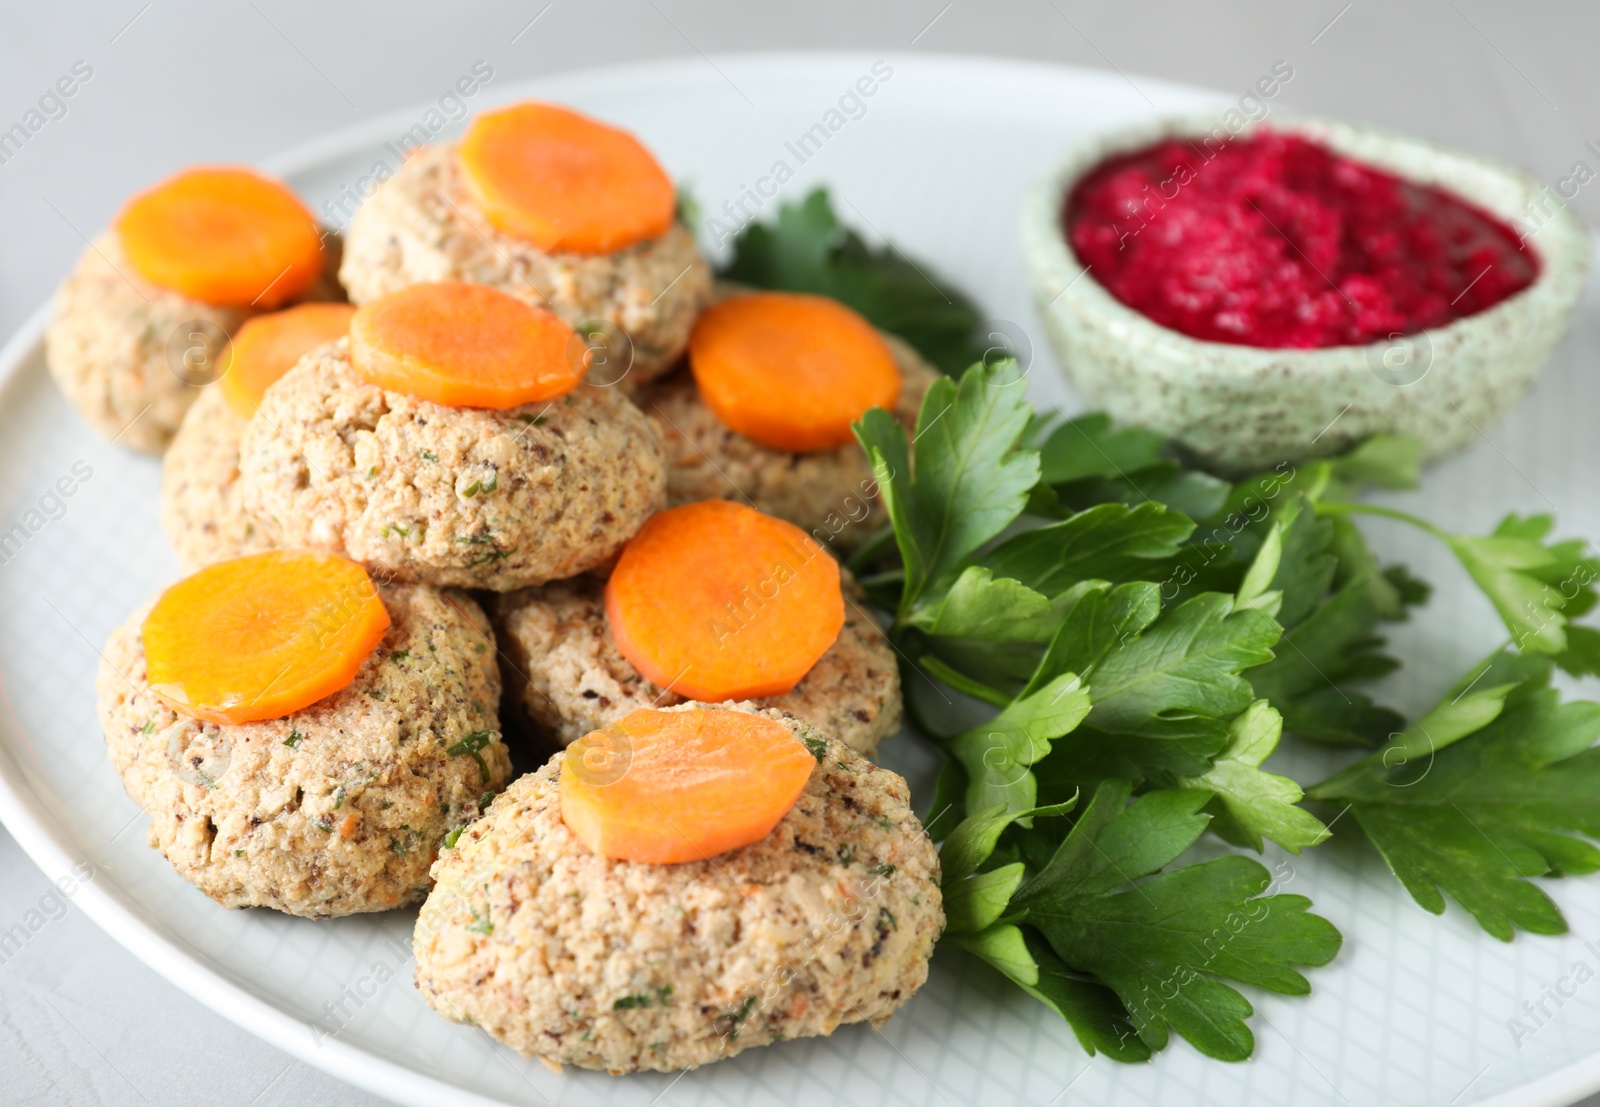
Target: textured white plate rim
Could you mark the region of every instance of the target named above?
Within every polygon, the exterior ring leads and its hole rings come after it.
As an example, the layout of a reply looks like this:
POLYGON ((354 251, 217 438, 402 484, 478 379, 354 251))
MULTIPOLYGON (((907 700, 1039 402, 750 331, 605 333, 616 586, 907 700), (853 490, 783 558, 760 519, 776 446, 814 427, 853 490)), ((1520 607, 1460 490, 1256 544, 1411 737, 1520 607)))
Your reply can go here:
MULTIPOLYGON (((80 882, 71 898, 95 924, 152 969, 215 1012, 294 1057, 344 1081, 404 1104, 427 1107, 450 1103, 479 1107, 498 1107, 508 1101, 485 1097, 326 1035, 317 1036, 316 1028, 233 982, 155 928, 98 879, 80 882)), ((53 881, 68 875, 78 861, 70 847, 71 835, 38 804, 26 767, 0 741, 0 821, 39 868, 53 881)), ((1487 1099, 1460 1102, 1459 1107, 1563 1107, 1600 1089, 1599 1052, 1487 1099)), ((419 108, 397 110, 310 141, 260 163, 265 170, 283 176, 303 172, 390 133, 397 123, 409 123, 419 108)), ((677 58, 574 70, 511 83, 496 91, 496 102, 528 94, 519 90, 559 81, 568 85, 606 84, 624 76, 631 80, 671 78, 702 65, 700 60, 677 58)), ((51 315, 52 301, 45 301, 0 349, 0 404, 6 401, 24 366, 38 350, 51 315)), ((906 56, 906 62, 992 75, 1003 67, 1004 75, 1044 77, 1077 71, 1074 67, 970 55, 929 53, 906 56)), ((814 65, 895 57, 895 51, 783 51, 713 55, 714 62, 814 65)), ((0 702, 10 727, 16 724, 4 678, 0 673, 0 702)), ((1140 78, 1170 88, 1190 87, 1154 78, 1140 78)), ((1196 88, 1198 95, 1221 95, 1196 88)))

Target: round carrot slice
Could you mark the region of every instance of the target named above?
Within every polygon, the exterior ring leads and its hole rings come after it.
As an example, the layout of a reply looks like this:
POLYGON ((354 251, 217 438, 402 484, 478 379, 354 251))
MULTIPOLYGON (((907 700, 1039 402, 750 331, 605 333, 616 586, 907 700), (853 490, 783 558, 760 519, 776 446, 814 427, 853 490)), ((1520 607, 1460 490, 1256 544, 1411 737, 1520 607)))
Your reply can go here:
POLYGON ((585 370, 581 359, 570 356, 574 330, 552 312, 495 289, 458 280, 412 285, 360 306, 350 324, 352 365, 361 378, 384 388, 448 406, 503 409, 565 395, 581 381, 585 370))
POLYGON ((795 804, 816 766, 816 758, 789 729, 773 719, 736 711, 700 709, 670 711, 641 708, 566 748, 560 783, 562 820, 594 852, 613 859, 660 864, 697 861, 762 840, 795 804))
POLYGON ((467 194, 494 227, 549 252, 608 253, 665 234, 675 218, 676 198, 673 183, 651 153, 634 136, 563 107, 535 102, 525 102, 477 116, 457 147, 457 162, 467 194))
POLYGON ((214 564, 173 585, 162 594, 143 623, 142 634, 151 689, 178 712, 216 723, 239 723, 283 717, 346 687, 381 640, 391 620, 365 568, 337 555, 300 551, 274 550, 214 564))
POLYGON ((348 334, 355 309, 352 305, 337 303, 306 303, 273 313, 252 317, 242 325, 230 345, 229 361, 219 382, 228 402, 241 417, 249 419, 254 413, 267 387, 284 375, 311 349, 348 334))
POLYGON ((708 500, 671 509, 655 514, 626 545, 604 591, 609 629, 620 652, 646 678, 685 697, 709 702, 779 695, 791 690, 837 639, 845 617, 839 567, 808 534, 789 523, 727 500, 708 500))
POLYGON ((873 407, 893 408, 902 390, 901 374, 887 343, 864 318, 832 299, 813 295, 772 292, 734 296, 716 303, 698 317, 690 337, 690 365, 702 400, 727 427, 755 441, 779 450, 806 452, 839 447, 853 442, 852 423, 873 407))
POLYGON ((298 297, 317 277, 323 266, 320 231, 314 217, 291 191, 281 184, 244 168, 199 168, 186 170, 130 200, 114 223, 129 264, 149 281, 209 304, 272 310, 298 297))

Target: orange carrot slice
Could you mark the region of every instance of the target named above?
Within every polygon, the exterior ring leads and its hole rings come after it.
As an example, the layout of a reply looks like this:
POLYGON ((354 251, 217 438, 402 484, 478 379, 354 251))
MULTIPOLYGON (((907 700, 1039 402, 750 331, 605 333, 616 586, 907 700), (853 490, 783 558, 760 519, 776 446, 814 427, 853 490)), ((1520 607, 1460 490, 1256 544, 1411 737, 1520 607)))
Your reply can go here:
POLYGON ((291 369, 310 350, 347 334, 356 309, 352 305, 337 303, 306 303, 273 313, 252 317, 242 325, 230 345, 229 361, 219 384, 231 407, 244 419, 253 416, 267 388, 291 369))
POLYGON ((646 678, 685 697, 709 702, 779 695, 791 690, 836 640, 844 621, 844 606, 839 567, 808 534, 789 523, 726 500, 710 500, 670 509, 653 516, 627 544, 608 582, 605 597, 609 629, 620 652, 646 678))
POLYGON ((816 758, 790 730, 773 719, 736 711, 699 709, 670 711, 641 708, 566 748, 560 781, 562 820, 594 852, 613 859, 660 864, 697 861, 762 840, 795 804, 816 766, 816 758))
POLYGON ((580 382, 585 371, 572 328, 552 312, 495 289, 456 280, 412 285, 360 306, 350 324, 352 366, 361 377, 384 388, 448 406, 502 409, 563 396, 580 382))
POLYGON ((283 717, 346 687, 383 638, 391 620, 364 567, 336 555, 303 551, 275 550, 214 564, 173 585, 162 594, 143 623, 142 632, 150 688, 177 712, 215 723, 239 723, 283 717))
POLYGON ((457 162, 467 194, 494 227, 549 252, 608 253, 664 234, 673 222, 677 202, 673 183, 651 153, 631 135, 561 106, 526 101, 476 117, 457 147, 457 162))
POLYGON ((245 168, 188 169, 130 200, 114 223, 129 264, 148 280, 207 304, 272 310, 296 298, 315 280, 323 266, 320 231, 314 217, 287 187, 245 168))
POLYGON ((902 390, 901 373, 886 342, 864 318, 832 299, 814 295, 774 292, 729 297, 711 306, 695 321, 690 340, 690 364, 701 398, 726 427, 775 450, 806 452, 835 448, 853 442, 852 423, 873 407, 893 408, 902 390))

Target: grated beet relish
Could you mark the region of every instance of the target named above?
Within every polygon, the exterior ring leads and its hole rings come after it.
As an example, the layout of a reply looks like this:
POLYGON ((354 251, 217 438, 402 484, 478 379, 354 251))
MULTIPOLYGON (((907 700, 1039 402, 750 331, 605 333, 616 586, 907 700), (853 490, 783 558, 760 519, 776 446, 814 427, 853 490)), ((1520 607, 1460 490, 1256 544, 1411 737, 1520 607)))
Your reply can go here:
POLYGON ((1486 309, 1530 285, 1539 272, 1538 260, 1509 226, 1441 188, 1411 182, 1337 154, 1320 144, 1290 134, 1260 131, 1216 148, 1174 139, 1108 160, 1085 176, 1068 198, 1062 217, 1067 240, 1094 277, 1119 301, 1163 325, 1198 339, 1271 348, 1311 348, 1358 344, 1435 327, 1486 309))

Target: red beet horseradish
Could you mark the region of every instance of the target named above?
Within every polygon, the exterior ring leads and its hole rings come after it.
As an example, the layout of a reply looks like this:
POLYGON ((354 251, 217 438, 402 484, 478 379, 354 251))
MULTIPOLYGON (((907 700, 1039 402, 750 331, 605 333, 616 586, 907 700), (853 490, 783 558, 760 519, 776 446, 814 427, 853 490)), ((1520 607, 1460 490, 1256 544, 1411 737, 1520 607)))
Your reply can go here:
POLYGON ((1339 155, 1321 144, 1294 135, 1263 130, 1218 147, 1177 139, 1109 159, 1087 174, 1072 191, 1062 212, 1065 237, 1083 265, 1117 300, 1164 326, 1198 339, 1268 348, 1314 348, 1361 344, 1435 327, 1484 310, 1529 286, 1539 274, 1539 260, 1510 226, 1439 187, 1415 183, 1339 155))

